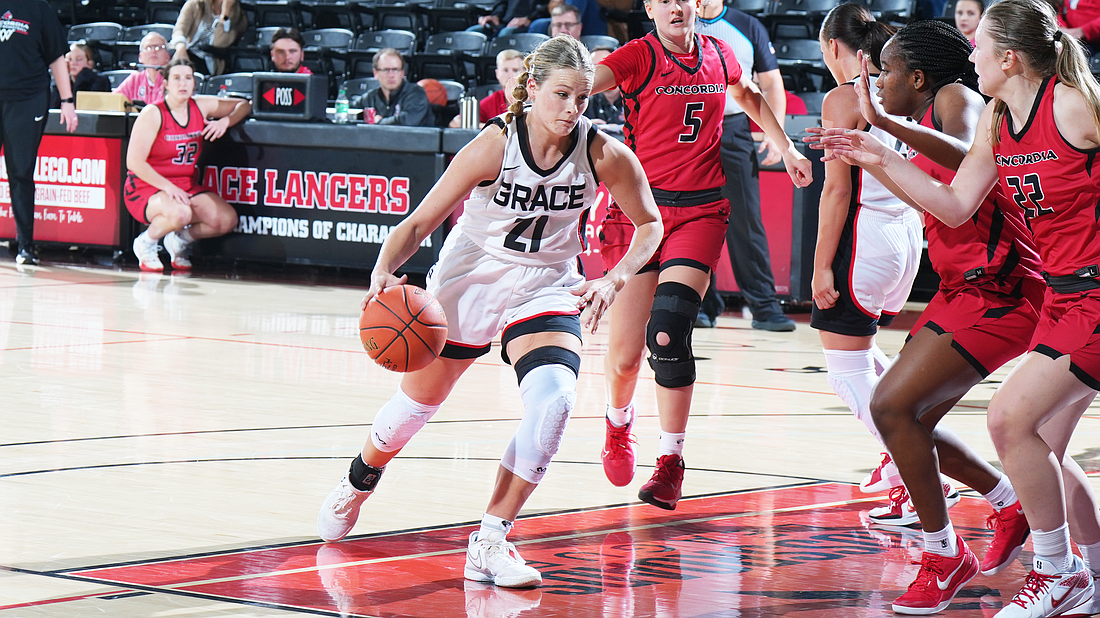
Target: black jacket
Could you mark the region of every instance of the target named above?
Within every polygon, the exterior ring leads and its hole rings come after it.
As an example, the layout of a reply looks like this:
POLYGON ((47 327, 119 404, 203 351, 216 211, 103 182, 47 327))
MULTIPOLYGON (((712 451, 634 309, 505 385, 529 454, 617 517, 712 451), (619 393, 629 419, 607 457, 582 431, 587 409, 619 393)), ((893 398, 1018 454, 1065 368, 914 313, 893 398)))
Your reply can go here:
POLYGON ((425 91, 418 85, 405 80, 391 95, 388 102, 383 95, 381 88, 376 88, 368 92, 362 99, 363 108, 374 108, 378 118, 377 124, 384 125, 419 126, 434 126, 435 118, 425 91))

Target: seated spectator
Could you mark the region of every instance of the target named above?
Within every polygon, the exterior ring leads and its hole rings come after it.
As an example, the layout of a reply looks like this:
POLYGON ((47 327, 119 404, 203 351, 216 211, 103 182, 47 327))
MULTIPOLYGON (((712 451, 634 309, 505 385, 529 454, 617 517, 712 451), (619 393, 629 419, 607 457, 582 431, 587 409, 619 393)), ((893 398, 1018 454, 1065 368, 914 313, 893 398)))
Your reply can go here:
MULTIPOLYGON (((95 71, 94 51, 88 45, 80 43, 73 43, 66 55, 67 66, 73 93, 84 91, 109 92, 111 89, 109 80, 95 71)), ((51 90, 51 108, 59 109, 61 97, 55 85, 51 90)))
POLYGON ((231 231, 237 223, 237 214, 234 208, 212 189, 199 183, 196 166, 205 140, 213 140, 222 137, 229 127, 244 120, 252 111, 248 100, 195 95, 194 69, 188 60, 172 60, 163 70, 166 88, 163 102, 144 107, 133 126, 126 158, 128 171, 124 186, 124 202, 131 216, 149 227, 133 241, 133 248, 142 271, 161 271, 165 268, 157 253, 162 239, 174 270, 190 270, 189 247, 195 240, 223 235, 231 231))
POLYGON ((168 51, 167 42, 163 36, 156 32, 150 32, 141 39, 139 51, 139 70, 125 79, 114 91, 124 94, 130 101, 148 104, 154 104, 163 101, 164 95, 164 79, 160 69, 169 62, 170 58, 168 51))
POLYGON ((186 0, 176 21, 170 46, 174 50, 173 59, 180 58, 189 59, 192 55, 209 75, 221 75, 225 68, 225 59, 216 58, 201 50, 203 45, 218 48, 225 48, 233 45, 247 29, 247 19, 238 0, 186 0))
MULTIPOLYGON (((601 129, 610 133, 621 133, 625 121, 624 114, 624 106, 620 91, 616 86, 596 95, 590 97, 588 106, 584 115, 591 119, 601 129)), ((604 48, 597 48, 591 52, 593 64, 598 64, 614 50, 604 48)))
MULTIPOLYGON (((491 119, 505 112, 514 99, 511 94, 516 85, 516 79, 524 69, 523 63, 524 55, 519 51, 512 49, 507 49, 497 53, 495 76, 502 89, 493 92, 479 101, 479 122, 482 127, 491 119)), ((457 128, 461 126, 461 117, 457 116, 448 124, 452 128, 457 128)))
POLYGON ((970 42, 973 47, 976 34, 976 29, 985 8, 984 0, 957 0, 954 9, 954 21, 957 28, 970 42))
POLYGON ((380 85, 366 94, 362 99, 364 109, 371 108, 375 109, 375 124, 386 125, 417 126, 433 126, 435 118, 425 91, 419 85, 407 81, 405 76, 406 70, 404 58, 395 48, 383 48, 377 52, 373 60, 373 72, 380 85))
POLYGON ((563 33, 578 39, 582 34, 584 25, 582 21, 581 10, 575 5, 559 1, 551 3, 550 18, 536 19, 531 25, 527 31, 536 33, 547 34, 552 37, 563 33))
POLYGON ((537 19, 529 26, 528 31, 553 36, 564 33, 577 38, 583 35, 608 35, 608 27, 596 0, 552 0, 549 4, 550 18, 537 19), (554 23, 554 15, 561 15, 559 7, 570 7, 575 14, 554 23))
POLYGON ((296 28, 280 28, 272 35, 270 47, 271 61, 276 72, 312 74, 311 70, 303 64, 304 56, 304 39, 296 28))
POLYGON ((490 10, 490 14, 479 17, 478 24, 467 29, 469 31, 479 32, 490 38, 497 36, 509 36, 516 33, 526 32, 533 21, 548 15, 544 12, 540 14, 540 6, 536 0, 497 0, 490 10))

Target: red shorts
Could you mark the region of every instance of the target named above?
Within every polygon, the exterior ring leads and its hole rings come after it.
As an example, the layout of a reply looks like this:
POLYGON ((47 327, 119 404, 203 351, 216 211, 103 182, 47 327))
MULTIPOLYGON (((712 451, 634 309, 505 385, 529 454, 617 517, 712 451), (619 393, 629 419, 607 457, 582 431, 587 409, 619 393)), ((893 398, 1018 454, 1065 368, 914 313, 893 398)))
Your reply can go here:
POLYGON ((1100 289, 1077 293, 1058 293, 1048 289, 1037 328, 1031 341, 1030 349, 1055 359, 1067 354, 1071 356, 1071 371, 1085 384, 1094 390, 1100 390, 1100 331, 1100 289))
MULTIPOLYGON (((124 198, 127 209, 134 218, 141 223, 148 225, 149 221, 146 214, 149 199, 161 190, 136 177, 133 173, 128 173, 124 183, 124 198)), ((186 178, 170 178, 169 180, 192 196, 215 191, 207 186, 196 183, 191 177, 186 178)))
POLYGON ((1046 287, 1045 282, 1030 277, 1021 283, 1022 297, 1017 298, 979 286, 967 286, 947 292, 939 290, 911 330, 911 336, 926 327, 940 334, 951 333, 954 347, 984 378, 1004 364, 1028 351, 1027 344, 1035 331, 1046 287))
MULTIPOLYGON (((723 199, 698 206, 658 206, 664 228, 664 235, 660 244, 650 261, 640 272, 648 271, 669 265, 689 265, 714 270, 721 255, 730 213, 729 200, 723 199)), ((634 232, 634 225, 613 202, 609 207, 603 222, 600 235, 601 251, 605 272, 613 268, 626 253, 634 232)))

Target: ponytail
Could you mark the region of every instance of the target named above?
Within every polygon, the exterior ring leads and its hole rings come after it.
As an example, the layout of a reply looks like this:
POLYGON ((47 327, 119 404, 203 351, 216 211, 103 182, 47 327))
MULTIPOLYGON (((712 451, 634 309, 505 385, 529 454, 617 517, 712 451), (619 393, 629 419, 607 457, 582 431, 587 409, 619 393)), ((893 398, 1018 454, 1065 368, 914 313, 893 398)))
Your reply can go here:
POLYGON ((826 15, 821 28, 820 37, 822 41, 836 40, 854 52, 860 50, 870 59, 877 68, 881 68, 880 56, 882 48, 896 31, 894 27, 876 20, 865 4, 854 2, 848 2, 835 7, 826 15))
MULTIPOLYGON (((1002 0, 989 7, 982 19, 983 26, 998 53, 1013 50, 1024 66, 1045 79, 1055 74, 1065 84, 1079 91, 1089 105, 1095 130, 1100 137, 1100 86, 1091 73, 1085 51, 1077 39, 1060 31, 1054 11, 1045 0, 1002 0)), ((994 105, 991 127, 991 141, 995 146, 999 141, 999 128, 1003 123, 1008 110, 1005 102, 997 98, 994 105)))

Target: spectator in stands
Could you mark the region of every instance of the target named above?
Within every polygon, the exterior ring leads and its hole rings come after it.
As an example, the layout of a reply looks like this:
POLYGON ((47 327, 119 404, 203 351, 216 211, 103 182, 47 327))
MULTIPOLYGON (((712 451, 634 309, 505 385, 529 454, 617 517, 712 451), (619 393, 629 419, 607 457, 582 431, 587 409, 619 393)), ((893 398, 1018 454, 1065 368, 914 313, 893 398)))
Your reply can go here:
MULTIPOLYGON (((109 80, 95 71, 95 53, 91 47, 82 43, 73 43, 66 55, 67 66, 73 93, 81 91, 109 92, 111 89, 109 80)), ((59 108, 61 98, 56 85, 51 88, 51 108, 59 108)))
POLYGON ((561 34, 567 34, 579 40, 584 28, 581 11, 577 6, 557 0, 550 3, 550 18, 535 19, 528 29, 528 32, 547 34, 552 37, 561 34))
POLYGON ((155 104, 164 100, 164 79, 160 69, 170 61, 167 42, 163 36, 156 32, 150 32, 143 37, 140 43, 139 54, 139 70, 125 79, 114 91, 124 94, 130 101, 138 101, 148 104, 155 104))
POLYGON ((377 52, 373 60, 374 77, 379 81, 379 87, 368 92, 363 99, 364 109, 372 107, 375 111, 375 124, 386 125, 419 126, 433 126, 435 118, 425 91, 419 85, 407 81, 405 76, 406 70, 404 58, 395 48, 383 48, 377 52))
POLYGON ((189 59, 192 55, 201 60, 200 66, 204 65, 209 74, 218 75, 224 72, 225 64, 224 59, 214 57, 201 50, 201 46, 224 48, 232 46, 247 29, 247 20, 238 0, 187 0, 182 8, 174 28, 170 46, 174 51, 173 59, 178 58, 189 59))
MULTIPOLYGON (((621 96, 621 92, 616 86, 601 93, 591 96, 585 114, 589 118, 601 129, 610 133, 621 133, 625 121, 623 100, 621 96)), ((594 63, 598 64, 614 50, 606 48, 599 48, 592 50, 591 55, 594 63)))
POLYGON ((467 30, 483 33, 490 38, 497 36, 508 36, 512 34, 526 32, 533 21, 540 17, 546 17, 545 12, 540 15, 536 5, 536 0, 497 0, 490 10, 490 14, 479 17, 478 25, 472 26, 467 30))
POLYGON ((976 34, 976 29, 983 13, 985 9, 985 5, 984 0, 957 0, 954 9, 954 22, 956 27, 969 41, 973 47, 976 34))
POLYGON ((1100 0, 1080 0, 1076 1, 1054 0, 1046 0, 1053 6, 1058 17, 1059 28, 1063 33, 1068 34, 1081 41, 1094 53, 1100 46, 1100 0))
POLYGON ((271 61, 276 72, 312 74, 311 70, 303 64, 304 58, 304 40, 299 31, 293 28, 279 28, 272 36, 270 46, 271 61))
MULTIPOLYGON (((479 122, 482 127, 491 119, 505 112, 514 100, 512 93, 516 85, 516 78, 524 69, 523 60, 525 55, 515 49, 505 49, 497 54, 495 76, 501 88, 482 98, 479 104, 479 122)), ((461 126, 461 116, 456 116, 450 123, 450 128, 457 128, 461 126)))

